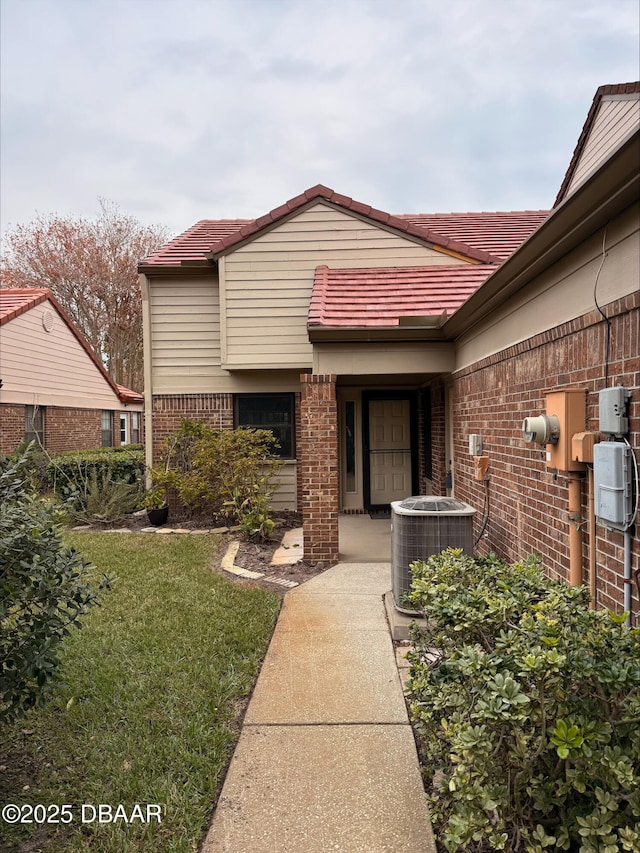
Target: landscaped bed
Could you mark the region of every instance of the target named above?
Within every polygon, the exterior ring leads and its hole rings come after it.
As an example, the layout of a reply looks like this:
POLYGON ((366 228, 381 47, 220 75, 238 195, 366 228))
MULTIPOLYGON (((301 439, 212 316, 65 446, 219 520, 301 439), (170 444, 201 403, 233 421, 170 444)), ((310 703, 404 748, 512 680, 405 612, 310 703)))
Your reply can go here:
POLYGON ((217 571, 219 540, 213 535, 160 537, 112 533, 75 533, 68 539, 102 571, 116 575, 111 591, 102 594, 102 605, 86 615, 82 631, 73 631, 67 639, 60 673, 65 683, 44 709, 35 710, 2 732, 0 751, 0 801, 18 805, 31 824, 0 822, 0 846, 3 850, 60 852, 65 851, 193 851, 206 830, 237 737, 243 709, 267 647, 280 606, 280 597, 266 590, 230 583, 217 571), (27 808, 35 805, 69 807, 62 811, 27 808))

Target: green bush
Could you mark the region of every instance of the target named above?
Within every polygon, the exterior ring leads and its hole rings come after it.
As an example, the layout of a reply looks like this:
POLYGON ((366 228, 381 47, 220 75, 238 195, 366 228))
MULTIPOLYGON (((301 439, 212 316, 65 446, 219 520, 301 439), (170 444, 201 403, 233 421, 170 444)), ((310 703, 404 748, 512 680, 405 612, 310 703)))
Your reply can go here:
POLYGON ((494 558, 473 558, 451 550, 412 565, 414 580, 407 600, 428 618, 426 632, 414 631, 410 686, 411 714, 419 735, 431 811, 438 838, 448 851, 528 851, 562 850, 596 853, 640 851, 640 629, 626 629, 623 616, 588 609, 588 590, 548 580, 534 557, 510 566, 494 558))
POLYGON ((144 485, 144 451, 137 446, 99 448, 65 453, 51 458, 47 469, 49 482, 56 494, 65 501, 70 512, 77 518, 99 518, 105 520, 114 520, 135 509, 139 503, 144 485))
MULTIPOLYGON (((76 551, 63 545, 60 522, 62 514, 57 506, 32 492, 27 477, 28 460, 24 455, 14 459, 5 459, 0 464, 0 720, 10 719, 43 702, 53 683, 61 644, 72 626, 79 626, 81 617, 97 600, 98 591, 86 580, 89 566, 76 551)), ((104 579, 99 588, 108 587, 108 580, 104 579)))
POLYGON ((271 519, 270 497, 277 484, 273 481, 284 462, 273 453, 278 444, 270 431, 241 428, 233 430, 214 430, 201 423, 184 420, 178 433, 169 438, 166 445, 164 469, 155 468, 152 474, 153 486, 175 489, 181 503, 192 512, 217 517, 231 517, 238 521, 250 535, 267 536, 273 527, 271 519))

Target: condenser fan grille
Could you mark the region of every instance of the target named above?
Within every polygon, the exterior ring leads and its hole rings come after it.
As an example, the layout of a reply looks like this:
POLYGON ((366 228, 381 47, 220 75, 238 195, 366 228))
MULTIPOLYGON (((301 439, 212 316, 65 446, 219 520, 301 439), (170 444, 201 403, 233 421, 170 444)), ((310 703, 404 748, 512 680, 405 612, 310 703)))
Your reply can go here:
POLYGON ((395 606, 400 611, 412 613, 402 601, 402 597, 411 589, 412 574, 409 565, 415 561, 425 559, 450 547, 460 548, 467 554, 473 553, 473 517, 476 511, 471 506, 453 498, 430 496, 417 496, 398 502, 392 502, 392 587, 395 606))

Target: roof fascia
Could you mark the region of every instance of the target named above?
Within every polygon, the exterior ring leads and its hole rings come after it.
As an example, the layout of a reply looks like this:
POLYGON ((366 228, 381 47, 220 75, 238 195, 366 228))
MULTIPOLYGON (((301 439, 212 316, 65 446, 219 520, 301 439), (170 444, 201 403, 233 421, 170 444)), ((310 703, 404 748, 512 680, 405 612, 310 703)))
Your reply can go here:
POLYGON ((148 265, 138 267, 139 274, 143 274, 150 278, 156 277, 181 276, 209 276, 218 274, 218 267, 217 263, 206 262, 206 264, 187 262, 181 262, 181 264, 172 266, 148 265))
POLYGON ((417 326, 374 326, 370 327, 356 326, 351 327, 341 326, 312 326, 307 328, 310 343, 347 342, 394 342, 427 341, 445 341, 446 339, 440 328, 417 326))
POLYGON ((564 200, 510 258, 506 260, 464 304, 442 326, 446 337, 455 339, 489 314, 499 305, 522 288, 640 197, 640 131, 636 128, 620 144, 608 159, 573 193, 564 200))
POLYGON ((600 86, 596 92, 571 159, 570 163, 554 203, 554 207, 558 206, 565 198, 581 157, 585 147, 601 105, 604 100, 623 98, 640 92, 640 82, 600 86))
POLYGON ((322 204, 344 214, 403 238, 418 245, 432 249, 455 259, 474 264, 496 262, 494 257, 443 237, 439 243, 437 233, 424 229, 424 235, 417 233, 417 226, 411 226, 390 214, 385 214, 388 218, 388 223, 375 216, 368 216, 365 212, 340 203, 321 194, 314 196, 304 203, 288 211, 274 221, 267 222, 261 227, 229 246, 222 249, 218 252, 205 252, 205 257, 210 261, 216 261, 222 256, 230 254, 252 242, 259 237, 274 230, 284 223, 289 221, 317 204, 322 204))

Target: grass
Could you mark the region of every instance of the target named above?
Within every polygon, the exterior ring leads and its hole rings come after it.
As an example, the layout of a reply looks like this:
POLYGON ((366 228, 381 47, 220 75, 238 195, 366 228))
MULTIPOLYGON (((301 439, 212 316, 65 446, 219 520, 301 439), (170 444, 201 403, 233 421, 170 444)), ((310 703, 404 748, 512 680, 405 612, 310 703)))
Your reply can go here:
POLYGON ((167 537, 109 533, 77 533, 68 539, 100 569, 118 576, 112 590, 85 619, 84 628, 68 637, 60 671, 64 683, 50 703, 0 733, 0 802, 18 804, 72 804, 74 819, 68 826, 10 826, 0 821, 0 849, 20 851, 126 853, 159 851, 192 853, 205 832, 238 734, 237 714, 253 684, 277 617, 280 599, 267 591, 233 585, 209 568, 216 538, 208 536, 167 537), (134 805, 161 804, 162 822, 81 823, 81 804, 122 804, 129 815, 134 805))

